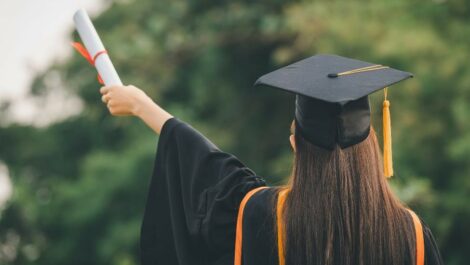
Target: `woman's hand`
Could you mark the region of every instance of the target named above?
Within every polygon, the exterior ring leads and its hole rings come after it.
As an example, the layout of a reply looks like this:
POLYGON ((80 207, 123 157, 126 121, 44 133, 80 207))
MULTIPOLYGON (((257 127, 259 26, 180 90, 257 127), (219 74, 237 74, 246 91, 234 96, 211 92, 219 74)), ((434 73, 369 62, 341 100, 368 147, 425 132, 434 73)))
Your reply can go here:
POLYGON ((131 85, 126 86, 117 86, 103 87, 99 90, 102 95, 102 101, 106 104, 109 111, 112 115, 117 116, 127 116, 132 115, 137 116, 141 106, 146 101, 151 101, 145 93, 140 89, 131 85))
POLYGON ((102 95, 102 100, 107 106, 110 113, 115 116, 126 116, 133 115, 138 117, 144 121, 148 126, 158 134, 160 134, 162 127, 166 121, 174 117, 159 106, 140 89, 131 85, 127 86, 119 86, 103 87, 99 90, 102 95))

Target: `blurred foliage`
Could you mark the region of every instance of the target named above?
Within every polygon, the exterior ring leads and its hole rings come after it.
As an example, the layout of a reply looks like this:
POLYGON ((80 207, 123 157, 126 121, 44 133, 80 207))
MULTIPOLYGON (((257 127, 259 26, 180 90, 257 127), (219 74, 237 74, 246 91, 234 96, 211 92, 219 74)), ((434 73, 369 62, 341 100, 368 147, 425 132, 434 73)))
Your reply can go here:
MULTIPOLYGON (((463 0, 443 0, 425 1, 415 0, 347 1, 321 0, 314 1, 246 0, 218 1, 171 1, 115 1, 94 22, 123 80, 142 88, 162 106, 199 129, 223 149, 235 154, 259 174, 265 176, 273 184, 280 183, 289 174, 291 159, 288 141, 289 126, 293 116, 293 96, 276 90, 252 88, 253 81, 262 74, 300 58, 319 53, 333 53, 382 63, 413 72, 417 78, 396 86, 391 91, 396 176, 390 181, 400 198, 414 208, 432 228, 447 265, 465 264, 469 261, 470 235, 470 122, 470 63, 470 2, 463 0)), ((69 60, 52 65, 50 69, 38 76, 32 86, 31 93, 40 99, 52 91, 47 81, 49 75, 59 75, 64 89, 76 95, 83 101, 84 109, 80 114, 42 128, 13 124, 4 124, 0 131, 0 159, 8 166, 14 186, 14 194, 0 216, 0 264, 101 264, 133 265, 139 263, 138 240, 146 192, 155 152, 157 137, 136 118, 112 118, 101 102, 94 71, 78 54, 69 60)), ((374 122, 379 135, 382 93, 377 93, 372 99, 374 122)))

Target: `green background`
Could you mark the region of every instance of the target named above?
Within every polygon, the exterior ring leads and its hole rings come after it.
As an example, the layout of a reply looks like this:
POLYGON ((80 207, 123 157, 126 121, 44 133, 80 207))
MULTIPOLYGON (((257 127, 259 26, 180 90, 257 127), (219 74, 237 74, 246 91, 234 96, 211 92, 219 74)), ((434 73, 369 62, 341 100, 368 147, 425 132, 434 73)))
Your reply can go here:
MULTIPOLYGON (((470 257, 470 125, 468 116, 470 112, 470 2, 465 0, 297 1, 264 0, 252 1, 231 0, 165 1, 141 0, 115 2, 93 21, 123 81, 141 88, 163 107, 200 130, 224 150, 233 153, 272 184, 282 183, 289 173, 292 159, 288 141, 290 123, 293 117, 293 95, 266 88, 253 88, 252 83, 261 75, 295 60, 318 53, 333 53, 388 65, 414 73, 415 78, 389 89, 392 118, 395 177, 390 181, 400 198, 416 211, 432 228, 447 265, 467 264, 470 257)), ((0 214, 0 264, 69 264, 109 264, 126 265, 139 264, 138 247, 139 234, 148 183, 152 168, 157 140, 157 136, 135 117, 118 118, 110 116, 100 99, 95 71, 76 53, 70 60, 54 64, 35 79, 30 93, 39 100, 44 99, 58 87, 51 79, 60 77, 60 88, 78 96, 84 104, 83 112, 68 118, 42 127, 0 123, 0 159, 8 166, 13 184, 13 195, 0 214)), ((375 128, 381 136, 381 103, 384 94, 379 92, 371 99, 375 128)))

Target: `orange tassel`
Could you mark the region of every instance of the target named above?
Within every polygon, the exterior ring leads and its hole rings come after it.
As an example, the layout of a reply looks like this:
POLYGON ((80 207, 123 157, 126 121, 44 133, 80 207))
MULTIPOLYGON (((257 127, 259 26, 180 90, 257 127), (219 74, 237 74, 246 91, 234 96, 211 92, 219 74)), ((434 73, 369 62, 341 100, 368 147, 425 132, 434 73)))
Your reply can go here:
POLYGON ((385 88, 384 91, 383 114, 383 145, 384 145, 383 149, 384 171, 384 176, 388 178, 393 177, 393 168, 392 151, 392 147, 391 124, 391 119, 389 107, 390 107, 390 103, 387 99, 387 88, 385 88))

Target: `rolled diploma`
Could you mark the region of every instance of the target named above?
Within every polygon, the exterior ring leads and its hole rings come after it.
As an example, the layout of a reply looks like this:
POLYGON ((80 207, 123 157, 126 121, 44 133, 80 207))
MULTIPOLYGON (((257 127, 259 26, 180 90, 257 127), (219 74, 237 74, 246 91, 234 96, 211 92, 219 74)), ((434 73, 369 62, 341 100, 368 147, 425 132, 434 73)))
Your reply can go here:
MULTIPOLYGON (((87 13, 84 9, 80 9, 74 13, 73 19, 77 30, 83 43, 92 59, 99 52, 105 50, 104 46, 91 21, 87 13)), ((119 85, 123 85, 107 53, 102 53, 96 58, 95 65, 96 68, 106 86, 119 85)))

